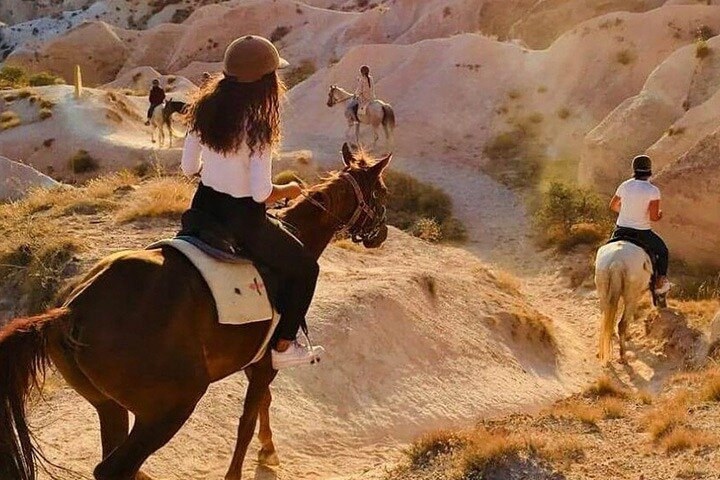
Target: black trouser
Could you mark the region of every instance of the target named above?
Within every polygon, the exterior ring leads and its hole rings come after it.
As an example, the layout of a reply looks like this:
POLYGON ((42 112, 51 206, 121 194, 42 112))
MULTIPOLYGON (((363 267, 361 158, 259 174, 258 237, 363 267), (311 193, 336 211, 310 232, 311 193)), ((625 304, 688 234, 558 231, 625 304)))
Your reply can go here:
POLYGON ((307 252, 300 241, 281 226, 279 222, 267 216, 264 204, 257 203, 251 197, 237 198, 200 184, 192 202, 192 208, 198 209, 213 217, 224 225, 234 236, 236 242, 252 260, 267 266, 274 273, 280 277, 280 287, 278 308, 281 318, 275 338, 294 340, 311 304, 319 272, 319 267, 315 258, 307 252))
POLYGON ((612 237, 627 237, 636 238, 654 252, 656 257, 655 267, 657 275, 662 276, 667 276, 669 257, 669 251, 663 239, 651 230, 640 230, 624 227, 617 226, 612 237))
POLYGON ((162 105, 162 103, 160 104, 151 104, 148 110, 148 112, 147 116, 148 120, 152 119, 152 118, 155 108, 161 105, 162 105))

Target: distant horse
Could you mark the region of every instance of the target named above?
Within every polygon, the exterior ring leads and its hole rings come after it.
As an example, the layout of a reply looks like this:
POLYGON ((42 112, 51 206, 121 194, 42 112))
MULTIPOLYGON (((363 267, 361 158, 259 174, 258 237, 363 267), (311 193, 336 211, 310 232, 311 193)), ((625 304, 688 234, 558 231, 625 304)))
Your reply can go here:
POLYGON ((336 85, 332 85, 329 91, 327 103, 327 107, 333 107, 338 104, 342 103, 346 103, 345 116, 348 123, 348 131, 355 126, 355 142, 360 145, 360 123, 372 126, 374 136, 373 147, 376 145, 379 138, 378 130, 381 125, 383 127, 388 148, 392 149, 394 141, 394 131, 396 124, 396 119, 394 111, 391 105, 381 100, 376 99, 369 103, 364 114, 359 114, 358 109, 359 104, 357 98, 349 92, 336 85))
MULTIPOLYGON (((636 310, 642 295, 649 291, 653 269, 650 257, 642 248, 628 241, 618 241, 601 246, 596 254, 595 271, 595 282, 603 317, 601 321, 598 358, 604 364, 610 363, 612 353, 612 339, 616 323, 620 300, 623 299, 623 309, 621 319, 618 325, 618 332, 620 352, 620 361, 625 362, 627 328, 630 321, 634 319, 636 310)), ((666 303, 665 295, 657 297, 657 303, 662 306, 666 303)))
POLYGON ((187 107, 186 103, 179 101, 174 101, 171 99, 166 101, 163 108, 155 108, 155 109, 151 118, 151 125, 152 129, 151 136, 152 143, 156 143, 155 137, 157 133, 160 146, 164 146, 165 136, 165 128, 167 128, 169 135, 169 148, 172 148, 172 143, 174 135, 174 131, 172 127, 172 115, 175 113, 183 113, 187 107))
MULTIPOLYGON (((182 427, 211 383, 244 369, 249 383, 238 430, 237 445, 225 480, 241 480, 242 465, 259 416, 260 465, 279 464, 269 423, 270 385, 278 372, 272 368, 270 349, 257 364, 247 365, 261 348, 271 321, 234 326, 219 324, 213 298, 202 276, 182 254, 167 246, 158 249, 118 252, 100 261, 75 287, 68 303, 38 316, 13 320, 0 330, 0 477, 4 480, 36 480, 37 474, 35 460, 42 455, 34 444, 26 419, 25 405, 51 359, 68 383, 97 409, 101 426, 102 462, 93 470, 96 480, 135 480, 148 477, 138 471, 149 456, 166 444, 182 427), (136 419, 128 435, 129 411, 136 419)), ((368 248, 377 248, 386 240, 385 207, 387 192, 381 178, 391 156, 369 166, 364 158, 357 158, 345 143, 343 147, 344 168, 307 192, 305 197, 278 213, 284 222, 295 227, 298 238, 317 259, 338 231, 344 228, 354 240, 368 248)))

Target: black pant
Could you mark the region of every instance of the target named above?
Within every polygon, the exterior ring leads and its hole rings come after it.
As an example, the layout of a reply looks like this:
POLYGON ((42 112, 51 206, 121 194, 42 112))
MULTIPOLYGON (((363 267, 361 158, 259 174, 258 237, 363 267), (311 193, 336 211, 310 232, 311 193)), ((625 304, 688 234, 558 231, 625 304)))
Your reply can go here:
POLYGON ((276 336, 282 339, 294 340, 301 325, 304 321, 313 297, 319 272, 319 267, 315 258, 306 251, 302 243, 285 229, 275 220, 267 216, 264 204, 259 204, 249 197, 237 198, 200 184, 192 202, 192 208, 198 209, 213 217, 224 225, 234 236, 235 241, 251 259, 269 267, 280 279, 279 301, 276 306, 281 316, 276 336))
POLYGON ((155 108, 163 104, 151 104, 148 110, 148 112, 147 117, 149 121, 152 118, 155 108))
POLYGON ((636 238, 654 252, 656 258, 655 267, 657 275, 662 276, 667 276, 669 257, 669 251, 663 239, 651 230, 640 230, 624 227, 617 226, 613 234, 613 238, 618 237, 625 237, 636 238))

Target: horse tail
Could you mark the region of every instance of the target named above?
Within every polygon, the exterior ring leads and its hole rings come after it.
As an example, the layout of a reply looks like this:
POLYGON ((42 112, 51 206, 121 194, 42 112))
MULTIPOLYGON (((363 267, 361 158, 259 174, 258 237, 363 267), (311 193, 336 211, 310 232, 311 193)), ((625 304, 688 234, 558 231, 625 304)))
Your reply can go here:
POLYGON ((385 129, 386 133, 390 130, 390 131, 394 130, 396 124, 396 120, 395 115, 393 108, 389 105, 383 105, 383 119, 382 123, 385 129))
POLYGON ((40 315, 13 320, 0 330, 0 478, 7 480, 36 480, 36 462, 42 464, 45 460, 42 453, 34 443, 26 418, 25 404, 33 390, 40 390, 49 361, 47 346, 47 334, 49 327, 68 318, 68 308, 57 308, 40 315))
POLYGON ((395 127, 396 122, 395 115, 393 108, 389 105, 383 105, 383 110, 384 114, 382 123, 386 137, 391 149, 394 142, 393 134, 395 127))
POLYGON ((598 358, 604 364, 610 361, 612 353, 612 338, 614 333, 620 298, 623 291, 624 275, 624 265, 619 261, 614 261, 610 265, 607 271, 598 273, 596 281, 603 317, 600 327, 600 334, 598 358))

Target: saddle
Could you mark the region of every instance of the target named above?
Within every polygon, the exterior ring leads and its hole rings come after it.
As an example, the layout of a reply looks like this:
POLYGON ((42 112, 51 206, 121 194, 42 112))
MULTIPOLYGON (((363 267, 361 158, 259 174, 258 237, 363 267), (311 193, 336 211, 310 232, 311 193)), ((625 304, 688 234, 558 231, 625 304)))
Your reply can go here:
POLYGON ((654 306, 664 307, 666 304, 666 295, 657 295, 655 292, 655 286, 657 279, 657 270, 656 266, 657 262, 657 256, 651 248, 637 236, 628 233, 616 234, 614 233, 611 239, 605 243, 609 244, 621 241, 626 241, 635 245, 643 249, 650 259, 651 263, 652 271, 649 287, 648 287, 651 294, 654 306))
POLYGON ((255 262, 250 256, 243 252, 242 247, 237 244, 232 233, 221 223, 207 213, 192 208, 183 213, 181 220, 181 229, 177 234, 177 238, 182 238, 215 259, 225 263, 253 263, 264 282, 269 299, 275 309, 279 310, 280 294, 280 281, 270 270, 267 266, 255 262))

